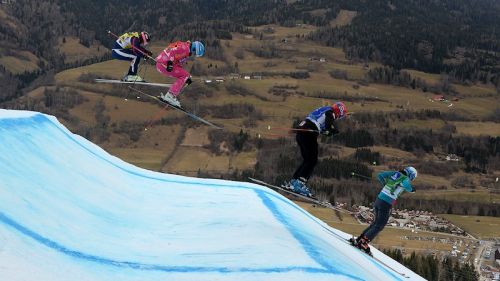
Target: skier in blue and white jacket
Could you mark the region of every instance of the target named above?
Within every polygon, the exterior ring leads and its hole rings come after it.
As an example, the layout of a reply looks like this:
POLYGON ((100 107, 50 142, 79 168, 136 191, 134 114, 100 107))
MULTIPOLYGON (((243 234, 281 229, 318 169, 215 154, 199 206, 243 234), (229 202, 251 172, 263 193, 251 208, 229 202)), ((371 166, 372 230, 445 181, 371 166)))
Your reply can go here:
POLYGON ((142 58, 146 59, 152 55, 152 52, 148 50, 144 47, 149 43, 151 39, 149 33, 144 31, 142 32, 128 32, 118 37, 114 44, 112 48, 112 57, 115 59, 129 61, 131 62, 127 75, 121 80, 131 82, 141 82, 145 81, 141 77, 137 75, 139 65, 142 58))
POLYGON ((332 105, 318 108, 312 112, 300 123, 298 127, 293 130, 296 132, 296 140, 300 150, 303 160, 301 164, 297 169, 289 182, 285 182, 282 187, 292 190, 297 193, 311 197, 312 195, 306 184, 309 179, 310 178, 318 160, 318 145, 317 138, 320 133, 331 137, 339 132, 335 125, 335 121, 345 117, 347 115, 347 111, 343 102, 336 102, 332 105))

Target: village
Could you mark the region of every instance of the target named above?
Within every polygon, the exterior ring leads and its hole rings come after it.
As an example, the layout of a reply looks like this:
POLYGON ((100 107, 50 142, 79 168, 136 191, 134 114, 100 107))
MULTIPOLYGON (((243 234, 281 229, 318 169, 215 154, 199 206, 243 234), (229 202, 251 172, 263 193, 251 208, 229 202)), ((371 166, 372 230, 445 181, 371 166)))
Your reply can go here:
MULTIPOLYGON (((443 218, 432 214, 431 212, 425 211, 404 210, 394 209, 388 222, 388 226, 404 228, 427 231, 440 232, 461 236, 468 236, 468 234, 462 229, 443 218)), ((355 213, 355 217, 362 223, 370 224, 373 220, 373 215, 369 207, 361 206, 354 206, 351 211, 355 213)))
MULTIPOLYGON (((450 251, 442 251, 439 255, 443 257, 450 257, 456 260, 462 264, 467 263, 473 264, 480 274, 481 280, 490 281, 496 281, 500 280, 500 238, 489 240, 481 240, 471 235, 464 230, 445 219, 427 211, 393 209, 389 220, 386 226, 396 228, 409 229, 416 234, 421 231, 436 232, 449 234, 449 237, 422 237, 417 235, 401 237, 404 240, 415 240, 446 244, 450 245, 450 251)), ((354 206, 348 209, 344 203, 336 203, 335 207, 349 211, 360 223, 369 224, 374 220, 372 211, 369 207, 363 206, 354 206)), ((437 251, 432 251, 431 254, 437 254, 437 251)))

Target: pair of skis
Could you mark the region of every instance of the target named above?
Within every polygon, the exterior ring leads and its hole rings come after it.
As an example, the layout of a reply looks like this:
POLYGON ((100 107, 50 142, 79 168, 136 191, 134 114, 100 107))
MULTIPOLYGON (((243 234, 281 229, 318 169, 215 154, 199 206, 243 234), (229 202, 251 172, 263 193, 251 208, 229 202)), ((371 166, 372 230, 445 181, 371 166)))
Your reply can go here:
POLYGON ((172 84, 160 83, 154 83, 143 81, 125 81, 113 79, 102 79, 98 78, 93 80, 97 83, 101 83, 120 84, 126 84, 139 85, 154 86, 159 87, 170 88, 172 84))
POLYGON ((306 196, 292 191, 288 189, 267 183, 261 180, 256 179, 251 177, 249 177, 250 180, 261 185, 271 188, 275 190, 279 191, 295 196, 304 200, 305 201, 328 208, 335 210, 339 210, 336 208, 331 204, 329 202, 325 202, 313 197, 306 196))
MULTIPOLYGON (((158 96, 155 96, 144 92, 129 85, 128 88, 138 93, 143 96, 148 97, 168 106, 185 114, 191 118, 204 124, 217 129, 223 129, 222 127, 217 125, 202 118, 193 113, 188 111, 184 108, 173 105, 162 99, 158 96)), ((124 84, 141 85, 161 87, 170 88, 171 84, 156 83, 152 83, 143 81, 139 82, 133 81, 125 81, 109 79, 95 79, 95 82, 100 83, 124 84)))

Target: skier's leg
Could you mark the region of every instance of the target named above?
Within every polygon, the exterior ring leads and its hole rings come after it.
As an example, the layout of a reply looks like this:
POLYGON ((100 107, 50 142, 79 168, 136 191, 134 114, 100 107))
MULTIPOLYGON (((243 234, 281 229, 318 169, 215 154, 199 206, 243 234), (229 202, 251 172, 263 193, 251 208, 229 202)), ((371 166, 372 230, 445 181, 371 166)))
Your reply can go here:
POLYGON ((299 167, 294 174, 293 178, 296 179, 303 178, 306 182, 311 176, 318 159, 318 151, 317 134, 309 132, 298 132, 296 138, 297 142, 299 145, 303 161, 299 167))
POLYGON ((179 95, 183 85, 188 81, 190 81, 190 77, 188 73, 183 69, 179 66, 174 66, 174 69, 170 72, 165 69, 164 62, 158 61, 156 67, 158 71, 164 75, 169 77, 176 78, 176 80, 169 90, 166 94, 161 94, 161 99, 177 107, 182 107, 177 97, 179 95))
POLYGON ((129 68, 128 75, 136 75, 137 71, 137 67, 140 59, 138 59, 136 55, 134 55, 132 50, 128 49, 113 49, 112 52, 112 57, 116 59, 121 60, 131 61, 131 65, 129 68))
POLYGON ((139 64, 141 59, 141 56, 136 56, 136 57, 131 63, 128 74, 131 75, 137 75, 138 69, 139 64))
POLYGON ((173 77, 177 78, 177 79, 174 83, 170 89, 170 91, 174 96, 178 96, 183 88, 190 77, 190 74, 181 67, 182 66, 175 65, 172 71, 170 76, 173 77))
POLYGON ((134 55, 132 50, 130 49, 112 49, 112 57, 115 59, 122 60, 131 61, 137 57, 138 56, 134 55))
POLYGON ((299 166, 294 173, 292 178, 295 179, 299 179, 303 173, 304 168, 306 164, 306 157, 307 152, 306 143, 306 137, 303 135, 306 133, 298 131, 296 135, 296 141, 299 147, 301 155, 303 159, 303 160, 299 166))
POLYGON ((307 132, 307 151, 305 161, 305 165, 303 169, 301 177, 305 178, 307 181, 310 178, 313 172, 318 160, 318 149, 317 134, 309 132, 307 132))
POLYGON ((371 241, 382 231, 387 223, 390 216, 391 205, 383 200, 377 199, 374 206, 375 215, 375 219, 368 229, 364 232, 363 236, 367 237, 371 241))

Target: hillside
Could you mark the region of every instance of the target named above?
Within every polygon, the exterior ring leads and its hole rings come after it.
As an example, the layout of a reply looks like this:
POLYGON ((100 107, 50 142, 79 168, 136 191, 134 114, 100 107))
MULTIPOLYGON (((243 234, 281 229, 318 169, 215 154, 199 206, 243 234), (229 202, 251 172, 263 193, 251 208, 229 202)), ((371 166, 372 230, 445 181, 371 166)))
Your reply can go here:
MULTIPOLYGON (((203 116, 226 127, 226 134, 208 130, 172 111, 163 111, 153 100, 146 103, 125 87, 89 83, 93 77, 120 77, 126 66, 125 62, 109 61, 64 71, 55 76, 56 86, 39 88, 17 103, 29 108, 58 115, 73 130, 97 142, 112 153, 134 163, 153 170, 176 172, 188 175, 213 175, 233 178, 250 173, 272 181, 279 181, 293 172, 298 156, 292 136, 287 135, 286 129, 312 109, 335 99, 344 100, 353 116, 340 124, 343 133, 328 143, 324 139, 322 161, 318 168, 317 180, 311 185, 323 196, 351 202, 368 204, 375 194, 371 186, 361 182, 357 183, 364 192, 359 194, 341 189, 342 181, 359 182, 350 176, 352 171, 371 173, 412 162, 421 172, 418 185, 424 192, 402 201, 403 206, 423 205, 438 213, 460 213, 495 215, 500 195, 493 193, 498 188, 493 180, 498 174, 498 151, 492 150, 490 138, 500 132, 495 113, 498 108, 498 96, 493 85, 478 83, 470 87, 447 81, 452 91, 444 101, 435 101, 434 96, 439 92, 446 77, 410 70, 386 74, 395 76, 403 74, 426 85, 427 90, 406 84, 401 80, 397 83, 377 79, 373 73, 383 68, 377 63, 357 63, 346 58, 341 49, 322 46, 301 38, 300 34, 314 31, 315 27, 306 25, 297 27, 263 26, 255 28, 252 34, 232 33, 231 40, 221 40, 222 60, 204 58, 187 64, 197 82, 183 94, 182 100, 186 107, 195 109, 203 116), (358 166, 348 166, 335 175, 322 172, 327 165, 358 162, 358 166), (223 83, 205 83, 230 70, 238 71, 240 78, 232 80, 226 75, 223 83), (369 147, 368 158, 356 158, 360 147, 369 147), (446 161, 445 156, 450 153, 458 154, 460 159, 458 163, 446 161), (269 58, 259 50, 275 50, 281 57, 269 58), (486 154, 477 153, 469 156, 470 149, 483 149, 474 143, 481 143, 486 154), (286 165, 279 168, 268 166, 277 161, 286 161, 286 165), (400 133, 390 138, 382 136, 395 130, 400 133), (280 150, 275 147, 279 137, 283 137, 280 150), (295 77, 306 72, 308 77, 295 77), (375 167, 369 157, 375 157, 375 167), (335 164, 331 158, 342 161, 335 164), (248 75, 253 79, 242 79, 248 75), (486 172, 487 176, 476 173, 486 172)), ((144 64, 141 72, 148 80, 156 82, 166 81, 153 68, 144 64)), ((155 42, 151 49, 158 53, 166 42, 155 42)), ((156 93, 157 89, 145 88, 149 93, 156 93)))

